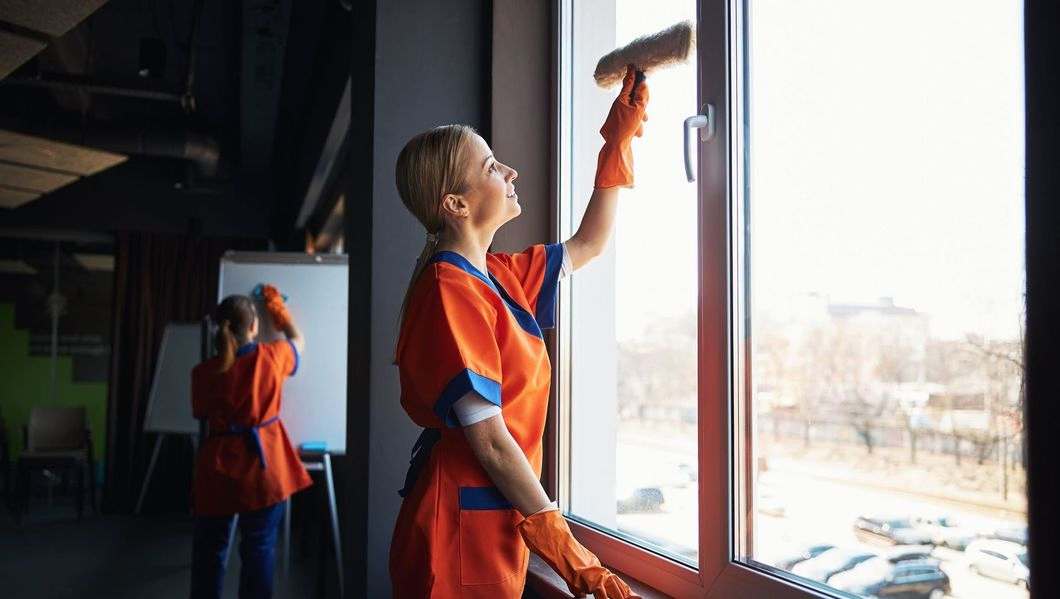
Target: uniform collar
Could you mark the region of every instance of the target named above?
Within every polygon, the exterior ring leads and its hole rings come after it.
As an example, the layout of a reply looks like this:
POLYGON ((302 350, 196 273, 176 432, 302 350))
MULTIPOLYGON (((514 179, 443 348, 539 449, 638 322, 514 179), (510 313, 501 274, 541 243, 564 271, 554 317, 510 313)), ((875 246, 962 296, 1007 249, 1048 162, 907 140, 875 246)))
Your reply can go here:
POLYGON ((246 355, 256 350, 257 348, 257 342, 256 341, 245 344, 236 350, 235 357, 241 357, 246 355))
POLYGON ((444 250, 435 254, 427 264, 431 264, 443 262, 454 266, 482 281, 492 289, 500 298, 510 311, 521 328, 529 334, 544 339, 539 325, 532 314, 516 302, 491 273, 484 274, 480 271, 464 257, 457 253, 449 250, 444 250))

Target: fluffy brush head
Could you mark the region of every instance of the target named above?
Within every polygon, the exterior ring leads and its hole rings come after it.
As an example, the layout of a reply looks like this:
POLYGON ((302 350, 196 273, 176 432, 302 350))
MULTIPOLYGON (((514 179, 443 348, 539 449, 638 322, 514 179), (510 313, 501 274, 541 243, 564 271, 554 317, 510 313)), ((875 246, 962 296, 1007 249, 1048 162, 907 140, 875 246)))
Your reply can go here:
POLYGON ((670 66, 686 61, 690 56, 695 43, 695 26, 689 21, 682 21, 660 32, 640 37, 623 47, 615 50, 600 59, 594 73, 594 77, 598 86, 607 88, 620 84, 625 74, 627 64, 633 64, 638 70, 649 73, 653 70, 670 66))

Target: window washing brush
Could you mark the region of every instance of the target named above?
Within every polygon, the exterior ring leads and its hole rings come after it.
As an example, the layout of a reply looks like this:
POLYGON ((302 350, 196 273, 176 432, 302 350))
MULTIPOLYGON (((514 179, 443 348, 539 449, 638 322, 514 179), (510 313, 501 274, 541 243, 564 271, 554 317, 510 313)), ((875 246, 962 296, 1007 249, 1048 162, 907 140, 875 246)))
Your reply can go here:
POLYGON ((659 32, 639 37, 628 44, 611 52, 600 59, 594 73, 594 79, 599 87, 607 88, 620 84, 625 75, 627 64, 633 64, 637 72, 638 81, 653 70, 669 67, 686 61, 691 56, 695 41, 695 27, 691 21, 683 21, 659 32))

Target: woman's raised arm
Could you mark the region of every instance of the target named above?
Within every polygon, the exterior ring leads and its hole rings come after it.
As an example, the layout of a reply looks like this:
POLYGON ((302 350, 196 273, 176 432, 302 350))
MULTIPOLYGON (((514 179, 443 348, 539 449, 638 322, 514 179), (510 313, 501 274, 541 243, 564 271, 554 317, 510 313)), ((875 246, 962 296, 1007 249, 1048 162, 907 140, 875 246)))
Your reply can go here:
POLYGON ((616 216, 619 187, 633 187, 633 159, 631 147, 632 139, 643 134, 643 122, 647 120, 646 108, 649 95, 648 86, 629 64, 620 93, 614 102, 600 132, 606 142, 600 151, 593 192, 577 232, 565 243, 575 271, 602 253, 610 237, 616 216))

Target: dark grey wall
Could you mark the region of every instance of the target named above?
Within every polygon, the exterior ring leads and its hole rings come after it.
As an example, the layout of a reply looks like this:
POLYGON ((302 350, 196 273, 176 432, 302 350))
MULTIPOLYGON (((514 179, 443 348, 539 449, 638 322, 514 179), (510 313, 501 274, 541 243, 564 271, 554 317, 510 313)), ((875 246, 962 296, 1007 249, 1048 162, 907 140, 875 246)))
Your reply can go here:
POLYGON ((552 110, 556 93, 552 86, 552 3, 520 0, 495 0, 493 4, 492 81, 492 149, 499 160, 515 168, 520 173, 515 183, 522 208, 520 217, 506 225, 496 234, 493 247, 494 251, 509 252, 520 251, 533 244, 555 241, 549 238, 555 218, 556 187, 554 178, 552 110))
POLYGON ((395 345, 397 313, 415 261, 423 246, 425 232, 400 202, 394 183, 394 167, 399 150, 410 137, 430 127, 448 123, 464 123, 477 127, 489 141, 489 86, 491 3, 485 0, 394 0, 377 3, 373 187, 370 213, 351 200, 346 203, 347 218, 372 218, 370 432, 369 515, 367 537, 367 597, 389 597, 388 549, 400 501, 396 491, 403 483, 411 447, 419 433, 399 406, 399 386, 396 368, 391 365, 395 345))

